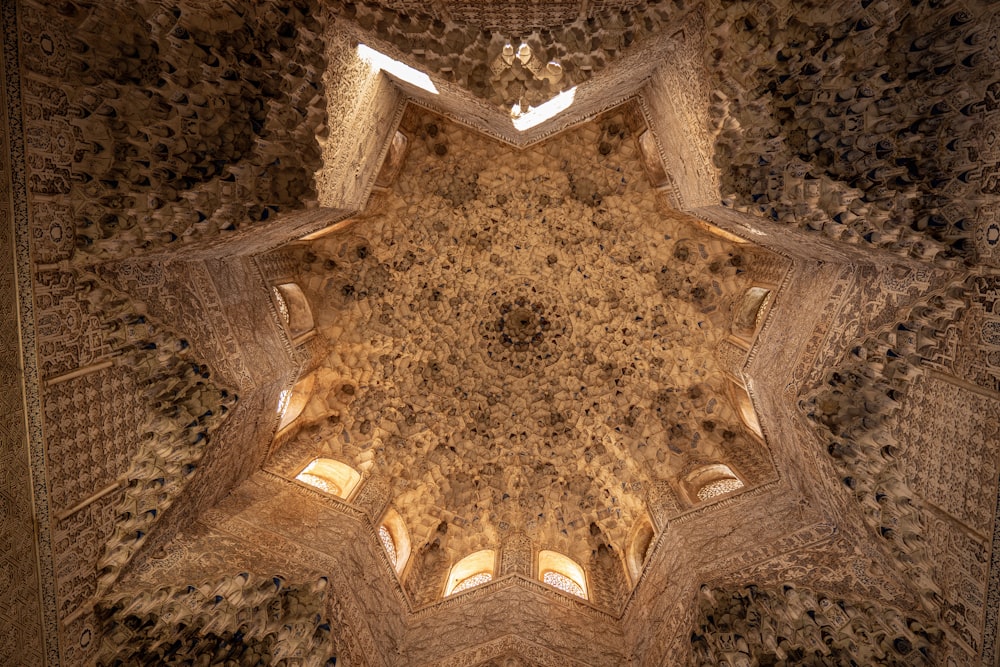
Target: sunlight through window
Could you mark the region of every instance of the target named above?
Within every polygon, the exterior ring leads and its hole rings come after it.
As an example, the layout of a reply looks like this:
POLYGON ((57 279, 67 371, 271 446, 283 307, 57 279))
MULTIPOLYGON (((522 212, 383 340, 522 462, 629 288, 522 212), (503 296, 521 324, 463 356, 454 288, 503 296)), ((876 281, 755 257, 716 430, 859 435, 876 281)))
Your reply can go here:
POLYGON ((490 549, 478 551, 468 555, 455 563, 451 570, 445 592, 445 597, 492 581, 496 555, 494 551, 490 549))
POLYGON ((486 571, 469 577, 463 580, 456 585, 451 594, 455 594, 489 582, 492 580, 492 575, 486 571))
POLYGON ((375 69, 383 71, 396 78, 433 94, 438 94, 438 90, 427 74, 377 51, 363 44, 359 44, 357 48, 359 57, 375 69))
POLYGON ((528 107, 528 111, 522 111, 520 105, 516 104, 512 112, 512 122, 515 128, 521 132, 534 127, 568 109, 572 104, 575 98, 576 86, 559 94, 537 107, 528 107))
POLYGON ((397 563, 397 555, 394 541, 388 529, 384 525, 380 525, 378 531, 379 537, 383 545, 391 563, 395 567, 397 563))
POLYGON ((543 576, 543 582, 570 594, 586 600, 586 594, 582 588, 574 581, 561 573, 554 571, 546 571, 543 576))

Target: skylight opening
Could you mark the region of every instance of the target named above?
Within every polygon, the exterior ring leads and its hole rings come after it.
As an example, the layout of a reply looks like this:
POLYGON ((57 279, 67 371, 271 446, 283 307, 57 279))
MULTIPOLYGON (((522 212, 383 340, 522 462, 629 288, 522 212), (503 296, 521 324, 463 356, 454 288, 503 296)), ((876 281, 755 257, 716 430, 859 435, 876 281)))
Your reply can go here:
POLYGON ((729 466, 719 463, 704 466, 693 472, 685 481, 691 502, 696 504, 709 501, 729 494, 744 488, 745 484, 729 466))
POLYGON ((291 396, 291 391, 287 389, 281 391, 279 395, 279 399, 276 410, 279 416, 283 417, 288 407, 291 396))
POLYGON ((283 322, 287 325, 290 321, 289 309, 286 300, 277 286, 272 286, 272 291, 278 310, 283 322))
POLYGON ((394 59, 363 44, 358 44, 357 50, 358 56, 376 70, 383 71, 400 80, 433 94, 438 94, 438 90, 428 75, 404 63, 394 59))
POLYGON ((398 575, 402 574, 410 554, 411 544, 405 524, 396 510, 390 507, 386 511, 377 530, 378 536, 393 567, 398 575))
POLYGON ((569 108, 574 103, 576 86, 560 93, 537 107, 528 107, 527 110, 522 110, 518 102, 511 111, 513 127, 520 132, 536 126, 554 117, 569 108))
POLYGON ((293 422, 303 411, 311 396, 316 375, 309 375, 297 382, 291 390, 284 390, 280 393, 276 412, 280 415, 278 427, 279 431, 293 422))
POLYGON ((744 484, 741 480, 734 478, 724 478, 707 483, 697 491, 697 497, 703 502, 732 492, 737 490, 743 488, 744 484))

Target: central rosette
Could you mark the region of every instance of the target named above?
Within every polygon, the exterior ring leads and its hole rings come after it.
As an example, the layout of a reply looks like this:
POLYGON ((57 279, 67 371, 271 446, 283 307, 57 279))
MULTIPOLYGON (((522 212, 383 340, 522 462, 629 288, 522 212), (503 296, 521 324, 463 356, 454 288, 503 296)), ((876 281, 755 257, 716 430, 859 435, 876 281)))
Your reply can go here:
POLYGON ((525 299, 519 299, 512 304, 507 303, 500 307, 501 315, 496 324, 496 328, 499 333, 502 344, 512 346, 519 351, 526 351, 530 345, 542 342, 544 332, 548 330, 551 324, 544 314, 543 307, 540 303, 527 303, 525 299))
POLYGON ((516 290, 495 292, 483 300, 479 322, 480 348, 484 358, 495 365, 502 366, 505 371, 523 375, 540 366, 544 367, 553 363, 561 356, 563 348, 569 344, 570 325, 562 310, 561 303, 556 295, 542 292, 530 285, 522 284, 516 290))

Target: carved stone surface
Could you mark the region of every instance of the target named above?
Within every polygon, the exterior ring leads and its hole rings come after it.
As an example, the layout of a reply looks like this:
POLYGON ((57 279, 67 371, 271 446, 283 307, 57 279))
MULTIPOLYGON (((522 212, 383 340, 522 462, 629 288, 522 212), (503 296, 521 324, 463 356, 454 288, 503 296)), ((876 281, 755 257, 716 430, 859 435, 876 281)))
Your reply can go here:
POLYGON ((26 304, 16 297, 30 276, 21 274, 29 268, 27 239, 23 238, 26 230, 26 207, 23 158, 24 147, 19 137, 20 115, 10 96, 19 94, 18 53, 12 27, 13 7, 6 3, 2 8, 3 32, 3 53, 0 62, 0 76, 3 80, 0 101, 5 111, 0 121, 0 182, 10 196, 0 199, 0 416, 0 561, 4 574, 0 579, 0 662, 18 662, 27 666, 43 665, 54 656, 58 657, 57 637, 53 636, 55 618, 51 617, 48 607, 56 602, 44 600, 42 593, 51 591, 51 573, 38 571, 38 563, 51 568, 51 552, 39 554, 41 548, 51 549, 50 545, 40 542, 35 521, 37 502, 45 509, 45 497, 33 500, 32 472, 38 461, 32 457, 32 425, 29 410, 37 410, 37 370, 33 361, 20 346, 26 338, 33 343, 33 323, 23 326, 20 321, 26 304), (26 389, 34 383, 34 395, 26 395, 26 389))
MULTIPOLYGON (((723 451, 760 448, 744 431, 710 347, 724 335, 735 303, 758 277, 773 280, 768 254, 753 247, 729 244, 700 230, 696 222, 663 212, 638 160, 638 148, 621 111, 522 154, 503 149, 433 115, 411 109, 400 128, 411 137, 408 159, 385 202, 361 222, 304 247, 298 281, 318 311, 318 327, 330 350, 307 412, 313 418, 335 414, 345 430, 325 447, 339 460, 392 477, 393 494, 416 544, 431 540, 442 518, 449 523, 446 548, 451 561, 478 548, 494 546, 507 530, 524 530, 534 539, 562 534, 548 545, 588 564, 603 547, 616 565, 594 579, 609 579, 603 603, 615 607, 625 586, 621 562, 626 534, 644 508, 629 483, 645 479, 654 466, 661 477, 691 471, 690 461, 723 462, 723 451), (596 486, 559 472, 573 468, 583 442, 586 478, 610 480, 596 486), (571 284, 572 301, 559 293, 571 284)), ((761 466, 745 474, 765 474, 761 466)))
POLYGON ((944 618, 975 653, 982 649, 976 630, 985 621, 982 612, 985 602, 990 535, 996 498, 992 488, 996 483, 997 453, 989 443, 996 442, 1000 425, 992 415, 1000 414, 1000 397, 987 397, 932 377, 925 377, 914 389, 890 426, 899 439, 910 444, 901 458, 907 481, 922 501, 931 505, 926 532, 935 581, 940 582, 945 609, 944 618), (952 406, 949 419, 928 420, 928 407, 947 400, 952 406), (917 452, 940 447, 942 453, 932 460, 917 452))
POLYGON ((316 174, 320 205, 360 209, 376 178, 381 161, 387 151, 403 105, 402 95, 378 70, 360 57, 349 35, 334 24, 326 37, 326 53, 329 63, 326 73, 327 101, 327 125, 320 139, 323 155, 323 169, 316 174))
POLYGON ((322 664, 335 659, 330 620, 324 617, 328 581, 324 578, 297 585, 278 576, 252 576, 246 572, 188 586, 111 599, 101 613, 107 615, 110 630, 105 637, 99 664, 111 664, 115 661, 180 665, 200 656, 210 655, 229 664, 254 665, 297 659, 308 664, 322 664), (234 623, 240 623, 237 633, 224 629, 234 623), (166 644, 161 638, 172 635, 175 641, 166 644))
POLYGON ((997 7, 989 2, 566 0, 560 2, 200 0, 5 2, 0 220, 0 404, 0 663, 70 665, 130 663, 265 664, 408 666, 868 664, 995 666, 1000 625, 1000 454, 1000 256, 997 7), (358 472, 357 490, 341 499, 292 479, 315 457, 333 458, 358 472), (586 601, 538 581, 539 549, 566 553, 582 570, 586 601), (494 550, 489 582, 444 598, 454 563, 476 549, 494 550), (315 329, 295 329, 280 314, 271 288, 293 282, 302 287, 315 329), (377 536, 379 522, 394 520, 411 553, 395 568, 377 536), (522 132, 514 121, 560 92, 570 108, 522 132), (639 572, 625 564, 647 520, 655 527, 639 572), (379 72, 358 43, 401 61, 379 72), (289 395, 302 412, 276 435, 289 395), (758 311, 746 294, 751 286, 771 290, 758 311), (721 482, 729 492, 707 499, 699 490, 721 482))
POLYGON ((934 664, 928 654, 941 637, 910 616, 908 610, 875 608, 871 604, 842 599, 787 585, 777 590, 750 586, 736 592, 703 588, 700 596, 701 615, 691 639, 694 649, 694 664, 750 665, 771 662, 830 664, 884 664, 923 665, 934 664))

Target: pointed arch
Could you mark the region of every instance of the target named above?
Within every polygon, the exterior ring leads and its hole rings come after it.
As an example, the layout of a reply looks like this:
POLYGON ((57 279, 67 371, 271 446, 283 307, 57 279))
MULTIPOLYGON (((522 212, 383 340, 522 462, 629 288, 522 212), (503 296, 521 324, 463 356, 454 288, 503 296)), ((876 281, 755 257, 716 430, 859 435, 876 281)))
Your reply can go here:
POLYGON ((747 289, 734 314, 732 326, 732 330, 735 335, 748 340, 753 338, 763 321, 772 300, 772 291, 766 287, 754 286, 747 289))
POLYGON ((291 282, 272 286, 272 293, 276 306, 292 338, 297 338, 311 331, 314 327, 313 316, 307 298, 297 283, 291 282))
POLYGON ((730 381, 730 392, 734 402, 744 423, 750 431, 758 437, 763 438, 763 434, 753 402, 746 387, 734 381, 730 381))

